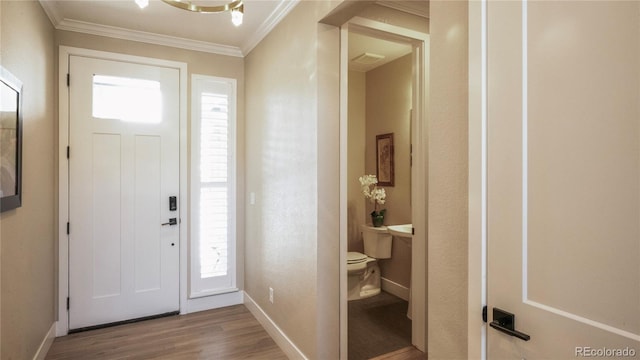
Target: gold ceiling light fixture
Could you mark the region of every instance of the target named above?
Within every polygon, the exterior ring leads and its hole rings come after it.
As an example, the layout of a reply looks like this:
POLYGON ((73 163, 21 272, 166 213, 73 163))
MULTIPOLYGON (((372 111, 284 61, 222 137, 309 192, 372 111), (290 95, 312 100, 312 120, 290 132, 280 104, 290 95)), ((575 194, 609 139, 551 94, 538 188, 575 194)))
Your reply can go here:
MULTIPOLYGON (((231 13, 231 17, 232 23, 236 26, 242 25, 243 17, 244 9, 243 0, 234 0, 226 4, 215 6, 206 6, 195 4, 189 0, 161 0, 164 2, 177 8, 193 12, 204 13, 220 13, 228 11, 231 13)), ((148 4, 148 0, 135 0, 138 5, 143 9, 148 4), (144 6, 140 4, 144 2, 144 6)))

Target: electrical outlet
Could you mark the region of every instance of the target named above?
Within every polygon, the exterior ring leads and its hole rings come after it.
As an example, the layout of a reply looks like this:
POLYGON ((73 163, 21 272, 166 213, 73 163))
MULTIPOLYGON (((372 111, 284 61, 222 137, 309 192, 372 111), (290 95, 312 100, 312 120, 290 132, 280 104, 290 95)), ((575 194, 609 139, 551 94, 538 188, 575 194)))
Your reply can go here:
POLYGON ((269 287, 269 301, 272 305, 274 302, 274 292, 273 288, 269 287))

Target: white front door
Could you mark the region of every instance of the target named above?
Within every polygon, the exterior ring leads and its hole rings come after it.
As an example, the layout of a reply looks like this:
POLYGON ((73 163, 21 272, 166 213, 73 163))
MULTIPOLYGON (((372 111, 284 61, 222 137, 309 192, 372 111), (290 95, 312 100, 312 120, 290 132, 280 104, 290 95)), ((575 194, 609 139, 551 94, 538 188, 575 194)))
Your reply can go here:
POLYGON ((70 296, 69 329, 75 329, 176 311, 179 307, 179 208, 170 209, 170 197, 179 195, 179 73, 177 69, 75 56, 70 56, 70 141, 70 179, 69 292, 70 296))
POLYGON ((640 1, 533 1, 527 2, 489 1, 488 9, 488 320, 494 324, 488 328, 488 359, 563 359, 586 357, 616 358, 640 356, 640 1), (530 335, 528 341, 495 328, 509 328, 508 316, 502 321, 495 316, 495 308, 514 314, 516 335, 530 335))

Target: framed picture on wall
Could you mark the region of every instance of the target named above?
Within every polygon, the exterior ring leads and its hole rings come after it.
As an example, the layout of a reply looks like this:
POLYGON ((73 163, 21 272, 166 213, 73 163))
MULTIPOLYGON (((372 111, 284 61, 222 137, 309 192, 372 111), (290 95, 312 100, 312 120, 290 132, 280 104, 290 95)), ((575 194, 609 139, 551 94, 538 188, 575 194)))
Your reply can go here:
POLYGON ((376 148, 377 160, 376 164, 377 172, 378 185, 385 186, 394 186, 394 156, 393 133, 389 133, 376 136, 376 148))
POLYGON ((22 99, 22 84, 19 80, 3 67, 0 66, 0 212, 11 210, 21 206, 21 166, 22 120, 22 111, 21 107, 22 99))

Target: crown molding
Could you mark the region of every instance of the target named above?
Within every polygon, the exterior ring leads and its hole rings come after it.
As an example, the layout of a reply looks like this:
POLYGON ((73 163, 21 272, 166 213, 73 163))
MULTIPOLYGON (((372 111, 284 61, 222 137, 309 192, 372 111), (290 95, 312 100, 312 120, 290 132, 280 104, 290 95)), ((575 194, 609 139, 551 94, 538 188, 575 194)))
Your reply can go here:
POLYGON ((62 19, 56 7, 51 5, 52 1, 40 0, 38 1, 48 17, 53 26, 55 27, 59 24, 62 19))
POLYGON ((277 7, 261 25, 249 39, 242 44, 241 49, 244 56, 248 55, 271 31, 277 26, 301 0, 281 0, 277 7))
POLYGON ((428 7, 426 11, 419 7, 408 5, 412 2, 406 1, 392 1, 387 0, 383 1, 380 1, 376 4, 383 6, 403 12, 422 17, 429 18, 428 7))
POLYGON ((134 30, 73 20, 67 19, 63 19, 55 28, 59 30, 71 31, 113 38, 140 42, 171 47, 237 57, 243 57, 241 50, 237 47, 217 44, 213 43, 189 39, 134 30))
POLYGON ((39 2, 55 28, 59 30, 69 31, 126 40, 185 49, 235 57, 244 57, 272 31, 289 13, 301 0, 281 0, 276 8, 254 33, 240 47, 224 45, 208 42, 177 37, 117 27, 86 22, 64 18, 59 13, 50 0, 39 0, 39 2))

